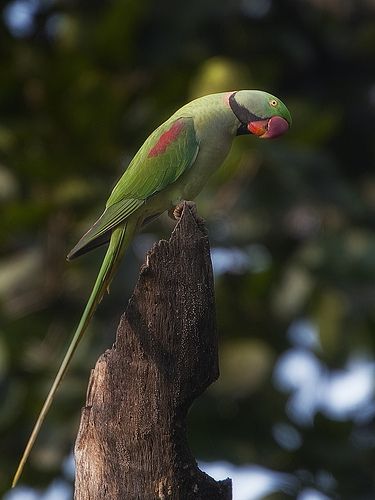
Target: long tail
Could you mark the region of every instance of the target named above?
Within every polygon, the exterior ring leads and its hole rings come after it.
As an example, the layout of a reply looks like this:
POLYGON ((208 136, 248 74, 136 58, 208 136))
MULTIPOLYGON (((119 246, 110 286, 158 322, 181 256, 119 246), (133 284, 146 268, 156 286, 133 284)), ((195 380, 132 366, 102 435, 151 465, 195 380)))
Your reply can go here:
POLYGON ((102 264, 92 291, 78 326, 56 376, 36 422, 25 449, 13 479, 12 487, 16 486, 35 441, 58 388, 69 365, 75 351, 95 311, 110 283, 118 266, 120 260, 133 237, 138 227, 137 221, 130 219, 126 224, 115 229, 112 233, 108 249, 102 264))

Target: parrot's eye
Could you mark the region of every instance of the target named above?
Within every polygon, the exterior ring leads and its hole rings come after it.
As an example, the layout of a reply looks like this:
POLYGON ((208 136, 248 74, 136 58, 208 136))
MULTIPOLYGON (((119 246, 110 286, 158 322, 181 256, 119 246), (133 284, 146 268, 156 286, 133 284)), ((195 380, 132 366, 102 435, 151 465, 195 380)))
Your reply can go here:
POLYGON ((269 103, 272 107, 276 107, 278 103, 277 100, 273 99, 269 101, 269 103))

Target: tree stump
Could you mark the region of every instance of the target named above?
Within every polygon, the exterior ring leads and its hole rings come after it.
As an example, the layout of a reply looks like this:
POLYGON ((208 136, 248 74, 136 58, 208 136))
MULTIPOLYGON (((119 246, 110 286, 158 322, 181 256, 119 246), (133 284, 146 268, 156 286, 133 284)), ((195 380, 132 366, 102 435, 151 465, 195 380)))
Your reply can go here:
POLYGON ((86 405, 83 409, 75 449, 76 471, 75 500, 149 500, 154 499, 193 500, 231 500, 231 479, 217 482, 199 469, 187 443, 186 428, 186 415, 192 403, 219 375, 213 280, 208 237, 202 221, 196 217, 188 204, 184 203, 182 214, 169 241, 158 241, 147 255, 146 264, 142 267, 137 285, 119 325, 115 345, 98 359, 89 382, 86 405))

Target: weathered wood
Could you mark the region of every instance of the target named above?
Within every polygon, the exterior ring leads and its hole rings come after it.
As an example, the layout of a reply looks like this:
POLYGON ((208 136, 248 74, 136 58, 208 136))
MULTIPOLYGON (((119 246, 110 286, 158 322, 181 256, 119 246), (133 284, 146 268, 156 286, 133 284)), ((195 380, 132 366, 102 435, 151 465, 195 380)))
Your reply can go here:
POLYGON ((230 479, 217 482, 199 470, 188 446, 186 434, 186 415, 192 402, 219 376, 213 281, 208 238, 202 221, 196 218, 186 203, 181 218, 175 228, 169 241, 159 241, 147 255, 146 264, 142 267, 139 280, 118 328, 115 346, 101 356, 92 372, 75 448, 76 469, 75 500, 147 500, 151 499, 196 500, 228 500, 232 499, 230 479))

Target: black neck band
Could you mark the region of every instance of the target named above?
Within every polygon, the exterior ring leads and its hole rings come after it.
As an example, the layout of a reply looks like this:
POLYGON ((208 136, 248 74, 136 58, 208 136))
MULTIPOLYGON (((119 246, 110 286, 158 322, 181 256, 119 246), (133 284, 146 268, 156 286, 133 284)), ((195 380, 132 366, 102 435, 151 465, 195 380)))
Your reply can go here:
POLYGON ((247 126, 248 123, 261 120, 263 119, 253 114, 246 108, 238 103, 235 98, 236 92, 232 94, 231 94, 229 98, 229 104, 233 112, 242 125, 247 126))

